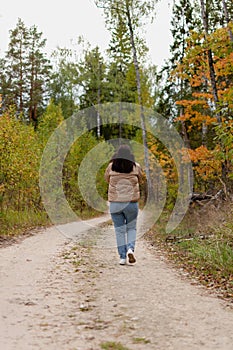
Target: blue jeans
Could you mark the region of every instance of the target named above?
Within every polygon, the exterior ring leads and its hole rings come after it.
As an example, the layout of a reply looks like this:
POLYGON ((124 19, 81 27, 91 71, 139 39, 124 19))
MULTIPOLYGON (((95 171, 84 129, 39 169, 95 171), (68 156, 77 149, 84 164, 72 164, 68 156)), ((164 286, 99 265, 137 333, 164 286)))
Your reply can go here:
POLYGON ((112 220, 114 225, 116 237, 118 252, 121 259, 126 259, 127 250, 131 248, 134 252, 136 237, 136 227, 138 212, 138 202, 110 202, 110 212, 112 220))

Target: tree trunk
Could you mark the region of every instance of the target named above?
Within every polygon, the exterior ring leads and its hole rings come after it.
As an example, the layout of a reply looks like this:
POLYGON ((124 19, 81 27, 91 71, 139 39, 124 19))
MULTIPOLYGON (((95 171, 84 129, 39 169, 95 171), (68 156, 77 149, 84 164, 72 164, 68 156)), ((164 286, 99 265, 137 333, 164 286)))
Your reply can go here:
POLYGON ((119 145, 121 145, 122 137, 122 103, 120 100, 120 107, 118 112, 119 114, 119 145))
POLYGON ((97 90, 98 88, 97 93, 97 103, 98 107, 97 112, 97 136, 99 139, 101 135, 100 124, 100 112, 99 114, 100 106, 101 89, 100 86, 100 65, 98 61, 98 71, 97 75, 98 73, 97 82, 98 85, 97 90))
POLYGON ((19 91, 19 109, 20 113, 23 113, 24 109, 23 96, 23 54, 22 43, 20 43, 20 74, 19 91))
POLYGON ((97 136, 99 139, 101 135, 100 126, 100 112, 99 114, 100 106, 100 86, 98 86, 98 105, 97 109, 98 107, 97 112, 97 136))
POLYGON ((181 121, 182 133, 184 143, 185 147, 190 149, 191 148, 190 146, 190 142, 189 140, 186 126, 185 121, 181 121))

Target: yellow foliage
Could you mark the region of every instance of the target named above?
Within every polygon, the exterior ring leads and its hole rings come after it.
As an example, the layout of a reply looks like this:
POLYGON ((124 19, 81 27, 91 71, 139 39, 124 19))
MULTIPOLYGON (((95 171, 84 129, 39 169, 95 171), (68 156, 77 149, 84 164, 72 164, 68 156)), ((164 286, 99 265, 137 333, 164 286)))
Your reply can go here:
POLYGON ((216 160, 215 156, 214 151, 209 150, 204 146, 203 145, 193 150, 188 150, 190 158, 193 163, 193 167, 196 174, 199 178, 206 181, 207 180, 215 179, 221 176, 221 161, 216 160))
POLYGON ((0 159, 1 163, 0 176, 0 188, 5 202, 10 201, 12 207, 14 206, 18 209, 27 206, 30 200, 34 201, 34 203, 38 203, 39 196, 38 179, 38 172, 41 154, 41 150, 38 146, 36 134, 32 126, 26 125, 14 118, 6 114, 0 117, 0 159))

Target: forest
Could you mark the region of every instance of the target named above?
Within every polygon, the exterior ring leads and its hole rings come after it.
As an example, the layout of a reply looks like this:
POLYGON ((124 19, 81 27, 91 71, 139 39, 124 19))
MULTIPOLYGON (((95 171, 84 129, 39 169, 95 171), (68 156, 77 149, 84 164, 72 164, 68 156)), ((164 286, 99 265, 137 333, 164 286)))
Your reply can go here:
MULTIPOLYGON (((233 222, 231 218, 233 189, 233 5, 231 0, 177 0, 172 3, 171 31, 173 40, 170 49, 170 56, 164 63, 161 69, 149 63, 147 46, 143 34, 144 27, 156 14, 156 0, 95 0, 95 6, 104 11, 107 28, 111 34, 108 50, 103 54, 98 46, 93 47, 82 38, 78 38, 75 49, 58 48, 49 56, 45 51, 46 39, 37 26, 27 27, 22 19, 18 19, 15 28, 10 30, 8 48, 0 60, 0 94, 1 98, 0 119, 0 206, 1 236, 10 235, 22 232, 29 228, 48 224, 49 220, 41 199, 39 184, 39 170, 43 152, 50 137, 59 125, 76 113, 92 107, 92 117, 96 120, 95 127, 91 128, 86 119, 82 120, 84 133, 71 147, 64 162, 62 173, 63 188, 68 201, 73 210, 84 218, 99 215, 84 199, 77 182, 77 173, 86 154, 100 143, 113 139, 125 139, 143 144, 150 151, 144 155, 144 169, 147 177, 153 165, 152 158, 158 161, 165 175, 168 189, 164 213, 156 225, 164 241, 165 235, 162 226, 168 212, 172 210, 177 196, 177 175, 172 157, 168 149, 146 129, 141 115, 142 127, 138 128, 126 124, 101 122, 98 106, 110 103, 122 103, 135 104, 163 116, 176 130, 182 139, 192 163, 193 175, 193 190, 187 215, 189 222, 191 214, 194 228, 189 225, 166 237, 167 242, 182 242, 179 246, 193 254, 194 246, 199 244, 200 236, 192 240, 193 247, 187 246, 186 237, 200 231, 200 222, 203 234, 208 235, 208 250, 216 244, 223 250, 232 272, 233 222), (209 226, 209 221, 216 226, 215 238, 210 242, 209 233, 214 231, 209 226)), ((99 194, 106 199, 107 185, 103 179, 104 165, 99 171, 96 182, 99 194)), ((146 180, 142 192, 146 198, 146 180)), ((209 256, 205 256, 207 266, 209 256)), ((148 181, 148 186, 155 186, 148 181)))

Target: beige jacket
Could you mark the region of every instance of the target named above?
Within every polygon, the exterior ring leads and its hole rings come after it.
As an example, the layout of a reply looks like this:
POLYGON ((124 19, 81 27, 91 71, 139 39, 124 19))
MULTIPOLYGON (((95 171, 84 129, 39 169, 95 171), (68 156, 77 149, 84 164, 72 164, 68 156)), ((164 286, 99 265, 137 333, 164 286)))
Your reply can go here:
POLYGON ((105 174, 105 180, 109 183, 108 194, 108 201, 113 202, 137 202, 140 197, 139 183, 142 178, 142 171, 140 166, 137 162, 135 167, 133 167, 133 171, 130 173, 122 173, 116 172, 111 169, 112 165, 112 161, 106 169, 105 174))

